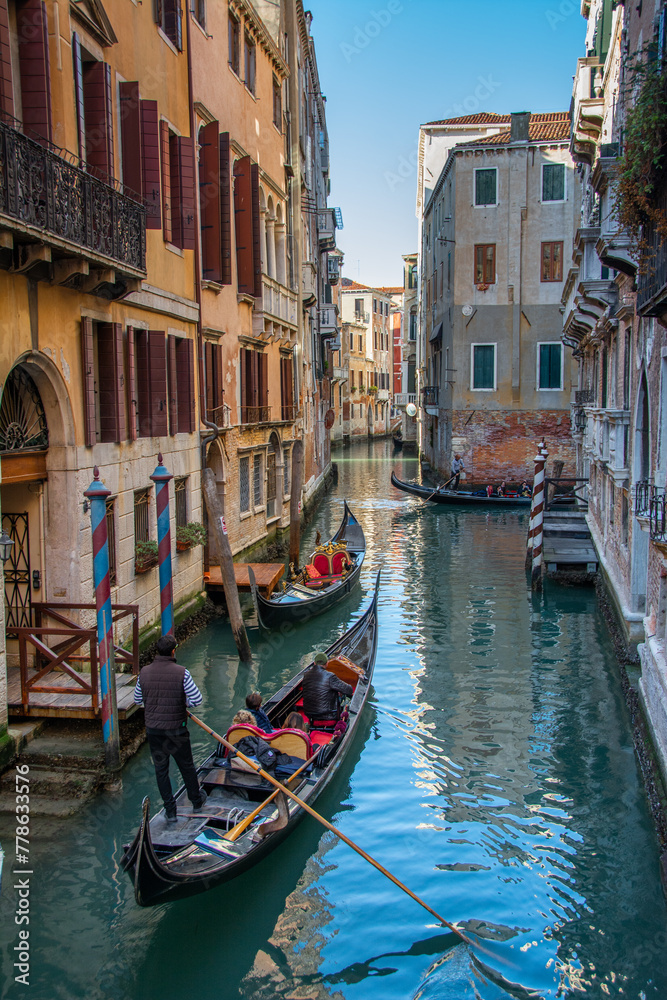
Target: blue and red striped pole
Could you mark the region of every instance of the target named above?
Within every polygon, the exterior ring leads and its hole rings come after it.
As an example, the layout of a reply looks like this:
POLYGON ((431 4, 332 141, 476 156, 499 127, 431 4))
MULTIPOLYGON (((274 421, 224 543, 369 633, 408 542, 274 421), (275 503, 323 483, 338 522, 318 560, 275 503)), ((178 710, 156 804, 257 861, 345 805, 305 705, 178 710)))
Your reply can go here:
POLYGON ((174 630, 172 572, 169 497, 169 482, 173 477, 163 465, 163 455, 158 453, 158 465, 150 478, 156 485, 156 503, 158 538, 158 555, 161 610, 161 625, 162 635, 173 634, 174 630))
POLYGON ((90 501, 93 545, 93 578, 96 602, 100 678, 102 701, 102 717, 106 767, 110 770, 117 770, 120 766, 120 752, 115 683, 113 626, 110 585, 106 499, 112 494, 99 479, 99 468, 94 466, 94 480, 83 495, 90 501))

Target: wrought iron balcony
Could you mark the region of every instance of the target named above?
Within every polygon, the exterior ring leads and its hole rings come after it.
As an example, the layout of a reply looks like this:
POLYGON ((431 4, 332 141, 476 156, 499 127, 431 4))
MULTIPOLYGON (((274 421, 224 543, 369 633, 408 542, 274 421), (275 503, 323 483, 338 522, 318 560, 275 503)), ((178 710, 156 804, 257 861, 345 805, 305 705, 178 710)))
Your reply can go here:
POLYGON ((438 407, 439 387, 437 386, 425 386, 422 390, 422 405, 425 407, 438 407))
POLYGON ((297 419, 298 413, 298 405, 287 405, 283 404, 281 407, 281 422, 292 422, 297 419))
POLYGON ((653 541, 667 543, 667 518, 665 489, 654 489, 650 505, 650 537, 653 541))
MULTIPOLYGON (((643 237, 644 247, 636 279, 637 288, 636 309, 642 315, 664 317, 667 313, 667 248, 664 244, 664 238, 654 225, 644 226, 643 237)), ((658 196, 656 207, 663 219, 667 210, 667 185, 658 196)))
POLYGON ((270 421, 271 417, 271 406, 241 406, 241 424, 265 423, 270 421))
POLYGON ((649 481, 639 481, 635 483, 634 492, 634 512, 636 517, 646 517, 650 516, 652 499, 654 494, 654 489, 652 485, 649 481))

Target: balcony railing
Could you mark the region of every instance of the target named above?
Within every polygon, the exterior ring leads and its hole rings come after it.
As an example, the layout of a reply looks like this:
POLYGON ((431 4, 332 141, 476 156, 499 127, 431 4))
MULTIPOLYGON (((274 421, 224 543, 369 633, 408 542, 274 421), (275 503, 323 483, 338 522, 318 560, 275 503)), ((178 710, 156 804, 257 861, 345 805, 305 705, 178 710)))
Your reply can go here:
MULTIPOLYGON (((667 312, 667 248, 664 244, 664 238, 654 226, 645 226, 643 234, 645 245, 637 275, 637 293, 636 310, 644 315, 662 315, 667 312)), ((656 207, 663 219, 667 210, 667 186, 658 197, 656 207)))
POLYGON ((636 517, 646 517, 650 516, 654 489, 652 485, 649 481, 639 481, 635 483, 634 492, 634 512, 636 517))
POLYGON ((280 322, 296 328, 297 322, 297 294, 293 291, 267 275, 262 274, 263 292, 263 311, 280 322))
POLYGON ((439 387, 437 386, 425 386, 422 390, 422 405, 426 407, 429 406, 438 407, 439 387))
POLYGON ((4 121, 0 121, 0 214, 35 232, 36 238, 48 244, 48 235, 104 258, 139 276, 146 273, 145 207, 113 187, 69 162, 65 157, 22 134, 4 121))
POLYGON ((271 417, 271 406, 241 406, 241 424, 265 423, 270 421, 271 417))
POLYGON ((292 422, 297 419, 298 411, 298 405, 283 405, 281 407, 281 420, 284 422, 292 422))
POLYGON ((398 407, 401 406, 405 406, 411 403, 415 404, 417 398, 415 393, 396 393, 394 397, 394 405, 398 407))
POLYGON ((649 515, 650 519, 650 537, 653 541, 667 543, 667 518, 665 489, 655 489, 651 499, 649 515))

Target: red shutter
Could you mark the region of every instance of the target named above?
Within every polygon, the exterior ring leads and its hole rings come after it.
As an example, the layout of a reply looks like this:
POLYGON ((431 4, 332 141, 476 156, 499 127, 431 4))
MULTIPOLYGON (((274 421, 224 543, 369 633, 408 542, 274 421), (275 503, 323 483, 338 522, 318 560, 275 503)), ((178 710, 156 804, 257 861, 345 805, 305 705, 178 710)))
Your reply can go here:
POLYGON ((157 101, 140 100, 141 157, 142 176, 140 189, 146 204, 146 229, 161 229, 162 221, 160 198, 160 132, 158 122, 158 114, 157 101))
POLYGON ((100 442, 121 442, 125 437, 125 399, 122 342, 122 324, 98 323, 97 328, 99 412, 100 416, 100 442))
POLYGON ((204 345, 205 375, 206 407, 207 415, 207 419, 212 420, 211 414, 214 407, 213 370, 212 350, 213 346, 212 342, 206 341, 204 345))
POLYGON ((148 330, 135 330, 136 371, 137 404, 138 426, 138 437, 145 437, 151 436, 151 403, 149 378, 150 368, 148 330))
POLYGON ((148 331, 150 369, 149 367, 149 384, 151 419, 151 432, 153 436, 166 436, 168 432, 167 383, 165 331, 148 331))
POLYGON ((114 368, 115 400, 117 435, 115 440, 119 443, 126 439, 126 407, 125 376, 123 356, 123 328, 121 323, 113 323, 113 330, 114 368))
POLYGON ((253 263, 254 289, 252 294, 257 298, 262 297, 262 271, 261 248, 260 210, 259 201, 259 167, 256 163, 251 166, 252 219, 252 241, 253 263))
MULTIPOLYGON (((259 354, 255 351, 249 351, 250 359, 251 385, 250 384, 251 405, 255 411, 260 404, 259 397, 259 354)), ((253 419, 256 419, 256 411, 253 415, 253 419)))
POLYGON ((199 133, 200 150, 199 169, 200 219, 202 242, 202 277, 206 280, 222 282, 222 262, 220 184, 220 148, 218 122, 214 121, 203 127, 199 133))
POLYGON ((113 153, 113 133, 111 83, 111 70, 108 64, 100 62, 92 62, 83 64, 84 121, 85 119, 86 161, 90 172, 105 180, 112 178, 114 174, 113 153))
POLYGON ((166 242, 172 242, 172 204, 170 150, 170 131, 167 122, 161 119, 160 124, 161 183, 162 189, 162 211, 163 237, 166 242))
POLYGON ((119 87, 119 101, 122 153, 122 165, 123 183, 126 193, 140 198, 142 194, 142 145, 139 88, 138 82, 120 82, 119 87))
POLYGON ((247 385, 248 375, 248 352, 245 348, 241 348, 240 353, 240 394, 241 416, 241 423, 248 422, 245 413, 245 409, 249 404, 248 383, 247 385))
POLYGON ((14 116, 13 88, 12 79, 8 5, 7 0, 0 0, 0 112, 12 117, 14 116))
POLYGON ((172 236, 173 243, 183 249, 195 249, 195 191, 194 158, 191 138, 172 136, 170 140, 171 172, 172 236))
POLYGON ((224 392, 222 362, 222 349, 221 345, 214 345, 213 353, 214 365, 214 405, 218 412, 216 413, 215 422, 220 425, 222 424, 222 413, 219 409, 223 404, 224 392))
POLYGON ((195 403, 194 380, 194 359, 193 354, 194 342, 187 339, 181 338, 176 341, 176 360, 178 403, 178 431, 184 433, 192 433, 195 429, 195 403))
POLYGON ((48 34, 46 8, 44 0, 26 0, 17 10, 17 24, 22 102, 23 126, 26 131, 48 141, 51 141, 51 109, 48 34))
POLYGON ((169 334, 167 340, 167 360, 168 394, 169 434, 173 436, 178 432, 178 407, 177 384, 176 355, 176 336, 169 334))
POLYGON ((128 326, 127 337, 127 361, 128 383, 128 415, 129 417, 128 438, 131 442, 137 440, 137 426, 138 404, 137 392, 136 361, 135 332, 134 328, 128 326))
POLYGON ((224 133, 219 136, 220 160, 220 220, 221 242, 221 283, 226 284, 232 284, 232 259, 231 190, 230 149, 229 133, 224 133))
POLYGON ((254 295, 254 269, 253 246, 252 207, 252 189, 250 157, 246 156, 236 161, 234 168, 234 205, 238 291, 245 294, 254 295))
POLYGON ((86 447, 92 447, 96 440, 95 387, 95 380, 93 334, 93 324, 91 318, 83 317, 81 321, 82 371, 84 434, 84 439, 86 447))
POLYGON ((78 153, 81 164, 85 159, 85 131, 83 85, 83 72, 81 46, 78 35, 74 31, 72 39, 73 78, 74 82, 78 153))

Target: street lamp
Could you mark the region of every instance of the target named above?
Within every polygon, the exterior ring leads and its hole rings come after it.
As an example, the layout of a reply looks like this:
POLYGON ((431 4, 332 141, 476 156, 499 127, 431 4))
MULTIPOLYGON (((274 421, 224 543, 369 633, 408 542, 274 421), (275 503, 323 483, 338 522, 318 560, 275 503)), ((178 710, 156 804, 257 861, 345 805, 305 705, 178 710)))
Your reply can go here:
POLYGON ((4 566, 10 557, 12 548, 14 547, 14 542, 8 535, 4 528, 0 537, 0 559, 4 566))

